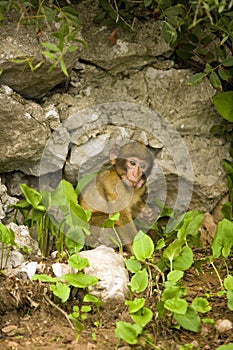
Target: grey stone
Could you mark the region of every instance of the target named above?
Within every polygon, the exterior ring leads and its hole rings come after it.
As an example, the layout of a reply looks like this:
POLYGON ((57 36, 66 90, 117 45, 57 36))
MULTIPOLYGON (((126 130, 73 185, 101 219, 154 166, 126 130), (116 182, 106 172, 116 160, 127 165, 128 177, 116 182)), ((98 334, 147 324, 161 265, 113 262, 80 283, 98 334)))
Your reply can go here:
POLYGON ((92 250, 84 251, 79 253, 80 256, 88 259, 90 266, 84 269, 85 273, 95 276, 99 278, 99 282, 95 285, 89 287, 89 292, 97 297, 103 301, 118 301, 125 300, 128 295, 128 288, 129 278, 128 273, 125 267, 123 256, 116 253, 112 248, 104 246, 100 246, 92 250))

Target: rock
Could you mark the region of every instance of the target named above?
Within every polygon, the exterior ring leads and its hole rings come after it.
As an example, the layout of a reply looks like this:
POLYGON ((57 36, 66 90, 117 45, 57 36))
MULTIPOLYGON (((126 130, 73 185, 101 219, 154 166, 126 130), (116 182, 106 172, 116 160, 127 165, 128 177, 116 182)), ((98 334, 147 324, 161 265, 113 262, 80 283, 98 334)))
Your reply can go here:
MULTIPOLYGON (((27 249, 26 255, 30 254, 34 256, 41 256, 41 253, 38 247, 38 243, 30 236, 28 227, 21 225, 18 226, 13 222, 9 224, 8 223, 7 228, 13 230, 15 235, 15 242, 18 246, 8 247, 4 247, 2 264, 2 268, 6 268, 8 270, 14 269, 19 267, 19 269, 13 273, 17 274, 22 272, 25 276, 25 272, 31 279, 31 276, 33 276, 37 263, 33 263, 28 265, 25 265, 26 258, 24 256, 23 251, 26 247, 27 249)), ((1 246, 0 248, 0 254, 2 254, 1 246)))
MULTIPOLYGON (((12 269, 16 268, 22 265, 25 261, 24 255, 18 251, 16 250, 11 250, 8 257, 8 249, 4 249, 2 263, 2 268, 9 270, 12 269)), ((0 247, 0 253, 2 256, 2 250, 0 247)))
MULTIPOLYGON (((48 74, 48 70, 52 63, 44 57, 41 53, 44 49, 41 45, 41 42, 51 42, 53 39, 49 35, 49 31, 53 31, 55 28, 47 27, 42 36, 38 36, 36 28, 34 25, 22 25, 17 18, 15 21, 5 21, 4 25, 1 27, 0 60, 0 65, 3 70, 0 80, 0 85, 7 85, 26 98, 38 99, 57 85, 68 80, 62 71, 59 65, 48 74), (35 70, 31 69, 26 60, 21 65, 14 60, 26 58, 31 61, 31 63, 34 67, 40 62, 42 63, 39 68, 35 70)), ((80 44, 79 49, 76 51, 67 53, 63 56, 68 72, 72 69, 84 46, 80 44)))
POLYGON ((38 175, 36 171, 36 165, 39 161, 42 153, 50 134, 50 130, 45 121, 45 117, 43 109, 37 104, 33 102, 29 102, 25 100, 6 86, 0 87, 0 117, 1 131, 0 164, 1 172, 8 172, 14 170, 20 170, 27 174, 38 175))
POLYGON ((31 281, 32 279, 32 277, 36 274, 38 263, 33 261, 32 262, 26 263, 21 265, 19 269, 13 273, 22 279, 27 279, 28 277, 31 281))
POLYGON ((88 259, 90 266, 84 269, 85 273, 95 276, 99 278, 99 282, 95 285, 89 287, 89 292, 97 297, 103 301, 123 301, 128 295, 128 290, 129 276, 124 264, 124 260, 122 256, 118 254, 111 248, 104 246, 100 246, 92 250, 84 251, 79 253, 80 256, 88 259))
POLYGON ((6 186, 1 183, 1 177, 0 180, 0 221, 5 218, 7 213, 12 210, 8 207, 11 205, 13 205, 17 203, 18 199, 14 197, 12 197, 7 194, 7 190, 6 186))
POLYGON ((77 270, 72 268, 68 265, 64 263, 54 263, 53 265, 52 263, 52 268, 53 272, 56 277, 60 278, 65 274, 69 273, 70 274, 74 274, 78 271, 77 270))
POLYGON ((232 329, 233 327, 233 325, 231 321, 227 319, 221 319, 217 320, 215 324, 215 329, 216 327, 217 332, 222 333, 226 332, 227 331, 232 329))
POLYGON ((127 74, 132 73, 149 64, 157 63, 159 61, 156 57, 163 55, 169 55, 172 51, 169 45, 162 39, 160 34, 161 28, 161 22, 148 19, 146 22, 142 23, 135 18, 133 31, 130 31, 122 27, 119 31, 118 39, 115 45, 110 44, 109 39, 112 30, 106 26, 101 26, 95 23, 94 19, 98 12, 100 11, 98 7, 98 1, 87 0, 87 2, 78 4, 78 12, 83 23, 82 34, 88 46, 85 52, 85 60, 96 66, 108 71, 115 75, 120 73, 127 74), (85 11, 88 5, 89 11, 85 11), (97 41, 99 45, 95 45, 97 41))
POLYGON ((12 222, 7 225, 8 228, 13 230, 15 234, 15 241, 18 247, 15 249, 22 249, 25 247, 26 247, 28 252, 34 256, 41 256, 41 253, 38 244, 38 242, 31 237, 29 232, 29 228, 27 226, 21 225, 18 226, 18 225, 12 222))

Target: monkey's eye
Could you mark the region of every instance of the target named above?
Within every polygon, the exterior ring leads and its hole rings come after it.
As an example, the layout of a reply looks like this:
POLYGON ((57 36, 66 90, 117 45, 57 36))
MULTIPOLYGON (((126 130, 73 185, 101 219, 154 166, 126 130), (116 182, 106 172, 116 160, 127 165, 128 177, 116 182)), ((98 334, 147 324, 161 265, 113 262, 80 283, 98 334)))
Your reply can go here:
POLYGON ((130 162, 130 165, 135 166, 136 164, 137 163, 133 160, 128 161, 130 162))

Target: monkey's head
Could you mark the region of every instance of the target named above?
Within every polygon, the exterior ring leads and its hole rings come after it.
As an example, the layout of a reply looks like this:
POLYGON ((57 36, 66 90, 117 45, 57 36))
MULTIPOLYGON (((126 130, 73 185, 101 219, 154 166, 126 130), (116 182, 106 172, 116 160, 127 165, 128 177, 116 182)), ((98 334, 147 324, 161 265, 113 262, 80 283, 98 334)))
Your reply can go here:
POLYGON ((124 181, 127 185, 137 189, 142 187, 146 181, 146 177, 150 174, 153 164, 153 158, 151 154, 148 149, 144 145, 137 142, 132 142, 125 145, 121 147, 117 146, 110 152, 110 159, 113 165, 115 163, 115 168, 118 174, 124 181))

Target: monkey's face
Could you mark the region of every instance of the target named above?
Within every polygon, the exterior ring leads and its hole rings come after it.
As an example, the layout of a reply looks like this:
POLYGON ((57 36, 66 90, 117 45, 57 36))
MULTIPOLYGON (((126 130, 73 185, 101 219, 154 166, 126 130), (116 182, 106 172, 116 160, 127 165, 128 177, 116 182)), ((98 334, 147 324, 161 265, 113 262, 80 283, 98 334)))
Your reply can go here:
POLYGON ((132 158, 127 158, 126 161, 125 165, 126 167, 126 177, 129 185, 134 188, 141 188, 143 185, 145 181, 145 178, 144 180, 143 176, 147 169, 147 162, 136 157, 130 157, 132 158))

